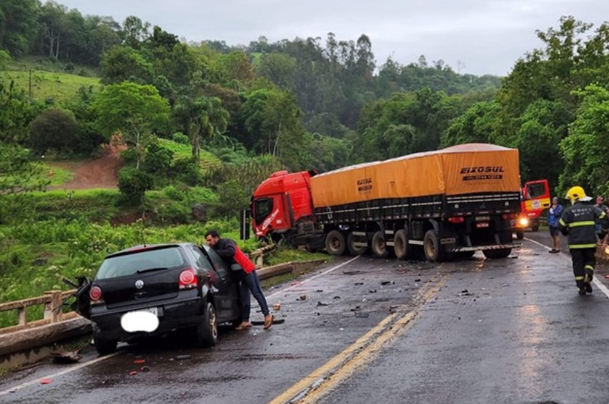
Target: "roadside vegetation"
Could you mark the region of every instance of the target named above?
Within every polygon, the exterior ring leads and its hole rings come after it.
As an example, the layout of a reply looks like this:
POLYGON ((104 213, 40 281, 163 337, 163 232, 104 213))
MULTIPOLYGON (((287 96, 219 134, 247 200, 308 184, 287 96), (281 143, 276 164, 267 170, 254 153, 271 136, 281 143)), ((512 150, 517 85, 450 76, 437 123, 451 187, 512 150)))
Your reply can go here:
MULTIPOLYGON (((428 61, 424 56, 405 65, 390 58, 377 66, 369 37, 364 34, 353 40, 328 36, 270 42, 263 36, 245 46, 229 46, 221 41, 182 42, 175 35, 131 15, 120 23, 109 17, 82 14, 58 3, 35 0, 2 0, 0 8, 0 78, 0 302, 36 296, 49 289, 65 288, 60 279, 92 274, 105 253, 142 242, 201 241, 205 230, 215 227, 229 237, 238 238, 237 214, 248 207, 255 187, 275 171, 315 169, 321 172, 367 161, 379 160, 467 142, 487 142, 520 149, 522 181, 547 178, 556 194, 577 183, 593 193, 609 194, 609 156, 603 147, 609 137, 605 126, 609 112, 609 53, 609 24, 595 28, 571 17, 561 18, 557 26, 538 33, 541 46, 516 60, 512 71, 505 78, 458 73, 442 60, 428 61), (64 187, 72 175, 66 163, 98 157, 107 144, 122 150, 117 189, 70 190, 64 187)), ((281 251, 271 262, 309 257, 303 252, 281 251)), ((254 240, 242 244, 247 251, 257 248, 254 240)))

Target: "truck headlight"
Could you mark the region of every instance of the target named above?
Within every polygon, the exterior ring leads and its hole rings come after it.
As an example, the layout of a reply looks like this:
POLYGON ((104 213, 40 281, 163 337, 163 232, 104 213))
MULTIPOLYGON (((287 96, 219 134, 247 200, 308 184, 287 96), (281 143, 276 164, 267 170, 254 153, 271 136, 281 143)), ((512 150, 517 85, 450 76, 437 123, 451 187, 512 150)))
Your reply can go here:
POLYGON ((523 217, 519 219, 519 222, 520 226, 525 227, 527 227, 529 224, 529 219, 525 217, 523 217))

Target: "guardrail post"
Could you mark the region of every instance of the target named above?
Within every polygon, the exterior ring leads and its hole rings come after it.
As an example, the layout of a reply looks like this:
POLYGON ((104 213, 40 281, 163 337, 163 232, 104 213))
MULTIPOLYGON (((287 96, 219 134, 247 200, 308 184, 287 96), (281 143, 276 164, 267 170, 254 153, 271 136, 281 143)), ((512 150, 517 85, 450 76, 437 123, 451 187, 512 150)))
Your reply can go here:
POLYGON ((50 319, 52 324, 53 323, 60 321, 62 312, 61 310, 62 302, 62 290, 53 290, 44 293, 44 295, 50 295, 51 301, 45 305, 44 315, 44 319, 50 319))
POLYGON ((24 307, 19 309, 18 310, 18 315, 19 321, 18 325, 21 326, 25 326, 27 322, 26 313, 26 308, 24 307))

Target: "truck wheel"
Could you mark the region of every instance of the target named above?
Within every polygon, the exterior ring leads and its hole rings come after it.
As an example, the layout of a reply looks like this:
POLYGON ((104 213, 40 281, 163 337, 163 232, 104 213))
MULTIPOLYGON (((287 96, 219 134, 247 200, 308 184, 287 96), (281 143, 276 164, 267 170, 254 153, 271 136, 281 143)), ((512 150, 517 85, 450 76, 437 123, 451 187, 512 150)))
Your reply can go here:
POLYGON ((366 252, 368 247, 358 246, 354 246, 353 243, 358 241, 357 240, 357 236, 354 236, 352 232, 350 232, 347 238, 347 247, 349 251, 350 255, 356 256, 358 255, 362 255, 366 252))
POLYGON ((374 256, 378 258, 383 258, 387 257, 388 253, 388 249, 386 243, 385 236, 383 231, 378 231, 374 233, 371 243, 371 248, 374 256))
POLYGON ((538 220, 536 219, 534 219, 532 225, 531 229, 533 232, 537 232, 539 229, 540 225, 538 220))
POLYGON ((394 251, 397 259, 402 260, 407 260, 409 253, 409 249, 406 230, 400 229, 395 233, 394 238, 394 251))
POLYGON ((442 261, 443 255, 441 251, 441 247, 437 236, 435 230, 431 229, 426 232, 424 238, 423 243, 423 247, 425 258, 430 262, 438 262, 442 261))
POLYGON ((94 345, 96 349, 100 356, 103 356, 111 354, 115 352, 117 348, 117 340, 110 340, 102 339, 95 337, 93 339, 94 345))
POLYGON ((512 250, 511 248, 506 248, 504 249, 484 250, 483 253, 487 259, 496 259, 505 258, 509 256, 512 250))
POLYGON ((205 304, 204 313, 200 323, 196 329, 196 339, 199 346, 211 347, 216 345, 218 338, 218 321, 215 308, 212 303, 208 301, 205 304))
POLYGON ((516 232, 516 237, 518 240, 522 240, 524 237, 524 233, 523 231, 520 231, 516 232))
POLYGON ((325 242, 325 247, 328 254, 338 256, 344 254, 345 249, 346 245, 344 236, 340 231, 336 230, 332 230, 327 234, 325 242))

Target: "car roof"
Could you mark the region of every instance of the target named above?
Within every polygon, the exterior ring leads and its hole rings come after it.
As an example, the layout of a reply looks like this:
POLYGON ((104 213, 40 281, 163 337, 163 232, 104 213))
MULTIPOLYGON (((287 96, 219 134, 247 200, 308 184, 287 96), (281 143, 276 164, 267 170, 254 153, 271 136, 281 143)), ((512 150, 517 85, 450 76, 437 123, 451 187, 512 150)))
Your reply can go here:
POLYGON ((149 244, 145 244, 133 246, 110 254, 104 258, 133 254, 139 252, 146 251, 150 251, 160 249, 173 247, 198 246, 191 242, 178 242, 176 243, 169 243, 149 244))

